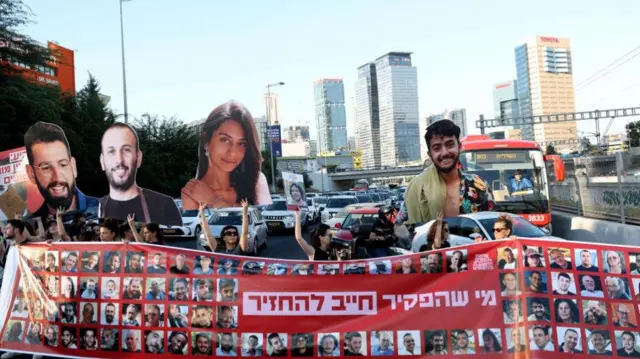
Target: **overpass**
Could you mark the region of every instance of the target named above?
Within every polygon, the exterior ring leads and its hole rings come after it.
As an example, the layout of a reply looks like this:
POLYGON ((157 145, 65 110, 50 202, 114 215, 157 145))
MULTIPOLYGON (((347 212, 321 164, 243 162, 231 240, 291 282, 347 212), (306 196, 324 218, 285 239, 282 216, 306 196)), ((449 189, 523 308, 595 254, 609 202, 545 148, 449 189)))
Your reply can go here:
POLYGON ((378 169, 368 169, 348 171, 327 173, 330 179, 337 182, 340 181, 349 181, 363 179, 368 179, 384 177, 414 176, 420 174, 424 168, 422 164, 418 166, 399 167, 378 169))

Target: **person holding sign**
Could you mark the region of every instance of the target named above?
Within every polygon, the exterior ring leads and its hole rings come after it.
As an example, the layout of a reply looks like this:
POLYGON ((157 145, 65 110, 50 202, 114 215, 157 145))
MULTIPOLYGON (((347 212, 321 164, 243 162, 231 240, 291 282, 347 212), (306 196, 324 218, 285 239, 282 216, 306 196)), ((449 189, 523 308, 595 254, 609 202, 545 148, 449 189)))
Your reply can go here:
POLYGON ((435 122, 428 127, 425 136, 429 156, 433 164, 412 180, 407 188, 405 195, 405 203, 407 207, 408 219, 404 224, 414 224, 425 223, 435 219, 436 215, 441 212, 447 217, 454 217, 459 215, 482 211, 491 211, 494 207, 493 195, 487 182, 475 174, 466 174, 459 169, 460 137, 461 129, 450 120, 441 120, 435 122))
POLYGON ((305 191, 304 190, 304 180, 302 175, 288 172, 282 172, 283 183, 286 190, 285 194, 287 201, 287 206, 289 210, 299 211, 301 207, 307 207, 305 191))
POLYGON ((307 242, 302 235, 300 212, 296 211, 294 212, 296 220, 295 227, 295 239, 299 245, 308 257, 310 261, 325 261, 329 260, 329 254, 331 250, 331 240, 332 236, 330 228, 328 225, 321 223, 316 227, 311 236, 311 244, 307 243, 307 242))
POLYGON ((242 198, 247 199, 251 205, 266 205, 272 203, 267 180, 261 170, 262 159, 258 132, 252 117, 248 110, 241 103, 230 101, 215 108, 208 117, 204 124, 199 143, 198 155, 199 161, 196 178, 189 181, 182 190, 181 198, 185 210, 196 210, 202 201, 212 208, 231 207, 238 206, 242 198))

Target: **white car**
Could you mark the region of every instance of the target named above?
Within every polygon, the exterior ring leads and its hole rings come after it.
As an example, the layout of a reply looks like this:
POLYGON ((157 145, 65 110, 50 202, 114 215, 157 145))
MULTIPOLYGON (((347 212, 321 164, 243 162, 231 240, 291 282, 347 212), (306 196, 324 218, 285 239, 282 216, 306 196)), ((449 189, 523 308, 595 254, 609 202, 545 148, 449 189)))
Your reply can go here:
POLYGON ((306 199, 308 211, 308 216, 309 220, 311 223, 315 223, 319 217, 319 209, 316 203, 315 202, 313 197, 311 198, 307 197, 306 199))
MULTIPOLYGON (((183 225, 181 226, 161 225, 159 226, 164 236, 171 238, 198 238, 201 233, 202 228, 200 223, 199 210, 185 210, 181 207, 179 207, 182 217, 183 225)), ((208 220, 210 218, 213 212, 208 208, 204 210, 205 216, 208 220)))
POLYGON ((349 205, 359 203, 355 196, 339 195, 338 196, 334 196, 329 199, 324 209, 321 213, 321 220, 324 224, 339 212, 349 205))
MULTIPOLYGON (((231 207, 229 208, 221 208, 213 210, 208 222, 211 231, 213 235, 218 241, 218 245, 223 245, 221 242, 221 233, 223 228, 230 225, 234 226, 240 235, 242 228, 242 207, 231 207)), ((268 243, 267 229, 264 221, 260 216, 260 211, 254 207, 249 207, 249 223, 248 228, 249 232, 248 245, 248 252, 256 256, 261 247, 266 247, 268 243)), ((197 249, 199 250, 212 251, 203 232, 198 236, 197 249)))
MULTIPOLYGON (((262 211, 262 216, 266 223, 268 231, 285 230, 293 230, 295 226, 295 214, 293 210, 289 210, 285 200, 275 200, 262 211)), ((303 231, 307 229, 309 224, 308 213, 309 210, 305 207, 300 207, 301 217, 301 225, 303 231)))
POLYGON ((351 211, 356 209, 365 208, 379 208, 384 204, 376 203, 358 203, 352 204, 347 206, 337 213, 331 218, 327 220, 324 224, 328 225, 333 233, 336 234, 339 229, 335 226, 339 223, 342 224, 344 220, 351 211))
MULTIPOLYGON (((471 236, 477 233, 490 240, 494 240, 493 231, 493 226, 497 218, 502 215, 507 215, 511 217, 513 221, 512 235, 516 235, 518 237, 565 241, 564 239, 550 235, 547 231, 540 228, 518 215, 498 212, 476 212, 478 213, 465 214, 454 217, 445 218, 444 221, 449 224, 450 236, 449 241, 452 247, 474 243, 474 241, 471 236)), ((430 227, 436 221, 431 221, 421 226, 415 228, 415 235, 412 244, 412 251, 415 253, 420 252, 420 247, 427 244, 427 235, 430 227)))

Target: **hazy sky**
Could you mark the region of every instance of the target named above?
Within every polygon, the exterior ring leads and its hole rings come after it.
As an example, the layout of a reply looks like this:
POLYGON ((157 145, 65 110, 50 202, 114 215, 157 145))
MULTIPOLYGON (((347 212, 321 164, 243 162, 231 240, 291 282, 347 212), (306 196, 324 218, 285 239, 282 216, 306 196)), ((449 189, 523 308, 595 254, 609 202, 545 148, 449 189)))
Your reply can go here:
MULTIPOLYGON (((287 85, 277 89, 281 97, 281 113, 284 126, 308 123, 315 138, 312 81, 325 77, 344 77, 349 135, 355 135, 353 103, 357 67, 390 51, 411 51, 418 70, 420 117, 451 108, 466 107, 470 127, 475 131, 475 121, 480 113, 493 119, 492 84, 515 78, 514 48, 531 35, 570 37, 576 85, 640 44, 640 0, 501 1, 409 0, 382 1, 376 0, 243 0, 133 0, 124 4, 129 112, 136 117, 145 112, 169 116, 175 115, 186 122, 202 119, 217 105, 230 99, 242 101, 256 117, 265 114, 263 95, 266 83, 284 81, 287 85)), ((38 41, 52 40, 76 51, 76 77, 78 89, 85 85, 89 71, 101 82, 103 93, 112 96, 111 106, 118 114, 123 112, 119 11, 118 0, 27 0, 38 21, 25 31, 38 41)), ((640 106, 640 55, 615 71, 576 93, 577 110, 640 106)), ((618 118, 610 132, 622 130, 627 120, 618 118)), ((581 130, 594 131, 593 123, 580 125, 581 130)))

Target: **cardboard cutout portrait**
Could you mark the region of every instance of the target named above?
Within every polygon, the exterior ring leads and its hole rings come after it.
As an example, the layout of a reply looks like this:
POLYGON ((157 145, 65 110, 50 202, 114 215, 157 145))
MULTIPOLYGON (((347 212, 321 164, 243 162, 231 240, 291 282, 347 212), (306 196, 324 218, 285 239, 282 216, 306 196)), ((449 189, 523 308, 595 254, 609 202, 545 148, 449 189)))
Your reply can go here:
POLYGON ((109 184, 109 194, 100 199, 99 210, 100 217, 110 217, 126 221, 128 215, 134 215, 135 220, 146 223, 181 226, 182 222, 181 214, 175 201, 169 196, 147 189, 138 186, 136 180, 137 171, 142 164, 143 154, 140 149, 138 137, 134 129, 129 125, 117 122, 110 126, 103 135, 101 142, 100 165, 106 176, 109 184))
POLYGON ((25 149, 28 160, 26 172, 31 183, 35 184, 40 194, 44 200, 40 207, 34 211, 30 207, 30 212, 37 217, 55 216, 57 208, 64 207, 67 214, 86 211, 88 209, 97 207, 98 203, 97 199, 83 194, 76 186, 77 171, 75 158, 71 154, 70 146, 63 129, 53 123, 37 122, 28 129, 24 136, 25 149))
POLYGON ((306 198, 306 194, 304 188, 304 180, 303 175, 287 172, 282 172, 283 184, 285 190, 285 194, 287 202, 287 206, 289 210, 300 210, 301 207, 307 207, 306 198))
POLYGON ((212 208, 231 207, 239 207, 241 199, 247 199, 250 205, 263 205, 272 204, 267 179, 261 171, 262 159, 260 148, 260 139, 253 118, 247 109, 237 101, 230 101, 215 108, 208 117, 203 126, 199 141, 198 154, 199 163, 195 179, 189 181, 182 190, 182 202, 184 210, 197 210, 202 201, 212 208))

